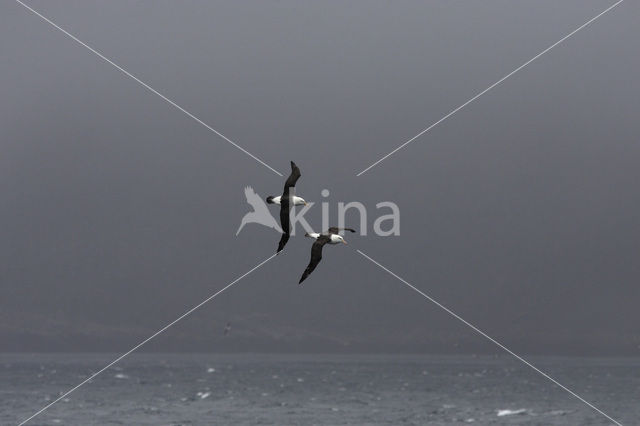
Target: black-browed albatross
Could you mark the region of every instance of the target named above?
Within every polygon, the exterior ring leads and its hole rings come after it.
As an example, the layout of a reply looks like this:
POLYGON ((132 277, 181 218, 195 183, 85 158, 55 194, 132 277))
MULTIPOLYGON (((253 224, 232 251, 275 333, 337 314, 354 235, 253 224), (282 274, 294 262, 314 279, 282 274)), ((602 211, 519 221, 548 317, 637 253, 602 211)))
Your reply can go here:
POLYGON ((291 205, 307 205, 306 201, 302 198, 294 195, 295 193, 295 185, 301 174, 299 169, 293 161, 291 161, 291 173, 285 183, 282 196, 270 196, 266 198, 267 203, 280 205, 280 222, 283 233, 278 245, 277 252, 280 252, 284 247, 289 239, 291 230, 289 213, 291 205))
POLYGON ((308 233, 304 235, 316 240, 313 244, 311 250, 311 259, 300 280, 299 285, 312 273, 322 258, 322 250, 325 244, 336 244, 341 243, 348 244, 339 233, 341 231, 355 232, 355 230, 350 228, 346 228, 330 227, 327 232, 319 233, 308 233))

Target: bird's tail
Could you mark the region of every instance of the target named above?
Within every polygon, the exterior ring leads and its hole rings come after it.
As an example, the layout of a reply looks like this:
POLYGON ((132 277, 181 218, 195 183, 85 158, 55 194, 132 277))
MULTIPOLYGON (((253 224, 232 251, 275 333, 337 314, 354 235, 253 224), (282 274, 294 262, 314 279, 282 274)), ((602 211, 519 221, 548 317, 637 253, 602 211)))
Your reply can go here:
POLYGON ((269 196, 266 198, 266 202, 269 204, 274 204, 273 200, 274 198, 273 196, 269 196))

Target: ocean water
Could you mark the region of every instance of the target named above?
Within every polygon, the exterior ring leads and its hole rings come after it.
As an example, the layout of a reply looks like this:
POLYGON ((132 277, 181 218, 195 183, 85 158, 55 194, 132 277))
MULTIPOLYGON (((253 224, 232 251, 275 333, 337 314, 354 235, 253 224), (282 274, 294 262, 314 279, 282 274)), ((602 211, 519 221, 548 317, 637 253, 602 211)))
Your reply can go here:
MULTIPOLYGON (((502 425, 607 425, 611 422, 563 390, 512 358, 505 356, 307 355, 287 355, 133 354, 82 387, 31 421, 33 425, 305 425, 440 425, 459 424, 502 425)), ((0 354, 0 425, 17 424, 105 365, 118 355, 111 354, 0 354)), ((530 357, 533 363, 625 425, 640 424, 640 359, 530 357)))

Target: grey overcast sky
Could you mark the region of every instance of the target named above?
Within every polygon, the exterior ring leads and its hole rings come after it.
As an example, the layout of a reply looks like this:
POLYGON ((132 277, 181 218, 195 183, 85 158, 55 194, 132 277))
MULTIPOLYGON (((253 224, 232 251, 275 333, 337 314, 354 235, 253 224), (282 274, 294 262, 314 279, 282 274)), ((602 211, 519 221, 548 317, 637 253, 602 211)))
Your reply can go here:
MULTIPOLYGON (((323 262, 301 288, 296 283, 309 259, 310 240, 293 237, 285 252, 151 343, 146 350, 262 351, 495 352, 495 347, 354 252, 359 248, 519 353, 632 355, 640 353, 640 190, 640 106, 639 3, 625 2, 391 158, 358 178, 356 173, 612 4, 611 0, 451 2, 328 1, 53 1, 27 3, 280 171, 287 172, 292 159, 303 170, 297 192, 309 201, 329 201, 334 222, 339 201, 361 201, 369 207, 369 235, 351 237, 349 246, 326 247, 323 262), (401 209, 401 236, 383 238, 370 234, 378 201, 395 201, 401 209), (231 335, 221 338, 225 322, 234 324, 231 335), (326 200, 319 193, 326 188, 332 192, 326 200)), ((0 2, 0 351, 124 351, 273 253, 279 236, 273 230, 250 224, 236 237, 241 218, 249 209, 242 189, 249 184, 262 196, 280 193, 284 181, 13 1, 0 2)), ((307 217, 320 227, 319 203, 307 217)))

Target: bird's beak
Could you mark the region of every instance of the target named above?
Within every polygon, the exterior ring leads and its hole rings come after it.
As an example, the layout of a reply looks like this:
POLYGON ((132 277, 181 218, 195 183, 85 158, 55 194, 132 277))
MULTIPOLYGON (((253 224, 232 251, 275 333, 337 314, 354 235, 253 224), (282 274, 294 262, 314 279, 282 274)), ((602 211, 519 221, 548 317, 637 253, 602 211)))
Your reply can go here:
POLYGON ((343 240, 341 241, 345 244, 349 244, 345 241, 347 240, 343 240))
POLYGON ((306 207, 308 203, 305 201, 304 204, 306 207))

